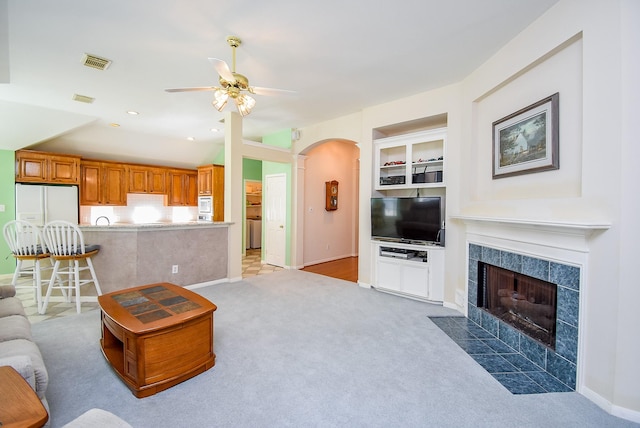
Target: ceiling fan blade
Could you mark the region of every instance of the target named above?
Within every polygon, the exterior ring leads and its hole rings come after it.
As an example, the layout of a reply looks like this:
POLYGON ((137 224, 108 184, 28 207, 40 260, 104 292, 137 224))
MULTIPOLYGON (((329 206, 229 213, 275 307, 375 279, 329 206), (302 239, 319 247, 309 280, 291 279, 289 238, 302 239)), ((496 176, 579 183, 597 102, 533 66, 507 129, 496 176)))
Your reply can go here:
POLYGON ((215 58, 208 58, 210 62, 214 65, 214 67, 220 76, 224 79, 229 82, 235 82, 235 78, 232 73, 228 65, 225 61, 215 58))
POLYGON ((165 89, 166 92, 180 92, 199 91, 213 91, 219 89, 216 87, 189 87, 187 88, 179 88, 165 89))
POLYGON ((296 95, 297 93, 296 91, 279 89, 260 87, 251 87, 251 92, 252 92, 259 95, 265 95, 269 96, 276 95, 296 95))

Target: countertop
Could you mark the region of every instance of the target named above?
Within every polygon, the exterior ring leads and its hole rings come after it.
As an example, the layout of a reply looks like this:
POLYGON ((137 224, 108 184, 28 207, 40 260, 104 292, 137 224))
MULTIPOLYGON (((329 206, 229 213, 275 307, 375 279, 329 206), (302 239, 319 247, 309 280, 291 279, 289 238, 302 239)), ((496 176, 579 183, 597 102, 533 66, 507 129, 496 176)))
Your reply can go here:
POLYGON ((225 222, 207 222, 191 221, 193 222, 172 223, 168 222, 148 223, 139 224, 131 223, 113 223, 109 225, 103 224, 98 225, 80 224, 79 227, 84 231, 155 231, 187 229, 204 228, 210 228, 227 227, 233 223, 225 222))

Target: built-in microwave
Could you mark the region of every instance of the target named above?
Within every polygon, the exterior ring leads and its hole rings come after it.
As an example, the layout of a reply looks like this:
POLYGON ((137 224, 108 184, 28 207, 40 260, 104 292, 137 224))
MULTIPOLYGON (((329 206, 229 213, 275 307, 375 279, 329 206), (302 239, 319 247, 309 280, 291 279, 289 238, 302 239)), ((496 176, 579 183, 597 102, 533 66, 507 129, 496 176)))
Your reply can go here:
POLYGON ((213 196, 198 196, 198 220, 203 221, 212 221, 213 217, 213 196))

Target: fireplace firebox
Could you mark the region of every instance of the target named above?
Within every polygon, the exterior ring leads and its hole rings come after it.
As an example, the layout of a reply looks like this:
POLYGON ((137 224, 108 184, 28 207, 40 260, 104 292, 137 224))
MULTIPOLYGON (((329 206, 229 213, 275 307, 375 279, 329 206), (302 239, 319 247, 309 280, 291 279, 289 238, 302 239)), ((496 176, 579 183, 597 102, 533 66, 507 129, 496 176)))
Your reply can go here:
POLYGON ((544 345, 555 350, 556 336, 557 288, 555 284, 515 272, 483 262, 479 262, 478 269, 478 281, 477 306, 544 345))

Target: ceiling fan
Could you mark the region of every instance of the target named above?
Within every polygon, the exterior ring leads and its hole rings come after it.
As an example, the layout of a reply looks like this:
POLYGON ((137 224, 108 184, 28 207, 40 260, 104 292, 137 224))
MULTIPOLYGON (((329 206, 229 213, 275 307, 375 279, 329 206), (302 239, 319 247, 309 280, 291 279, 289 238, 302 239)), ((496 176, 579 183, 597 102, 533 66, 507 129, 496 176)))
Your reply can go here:
POLYGON ((226 105, 229 98, 233 99, 240 114, 244 116, 250 113, 256 102, 249 94, 267 95, 290 94, 294 94, 295 91, 250 86, 247 76, 235 72, 236 62, 236 48, 241 45, 241 40, 235 36, 228 36, 226 40, 232 49, 232 66, 231 70, 225 61, 215 58, 209 58, 209 60, 214 66, 219 75, 219 82, 220 86, 196 87, 165 89, 165 91, 170 92, 209 91, 215 91, 213 105, 218 111, 222 111, 226 105))

